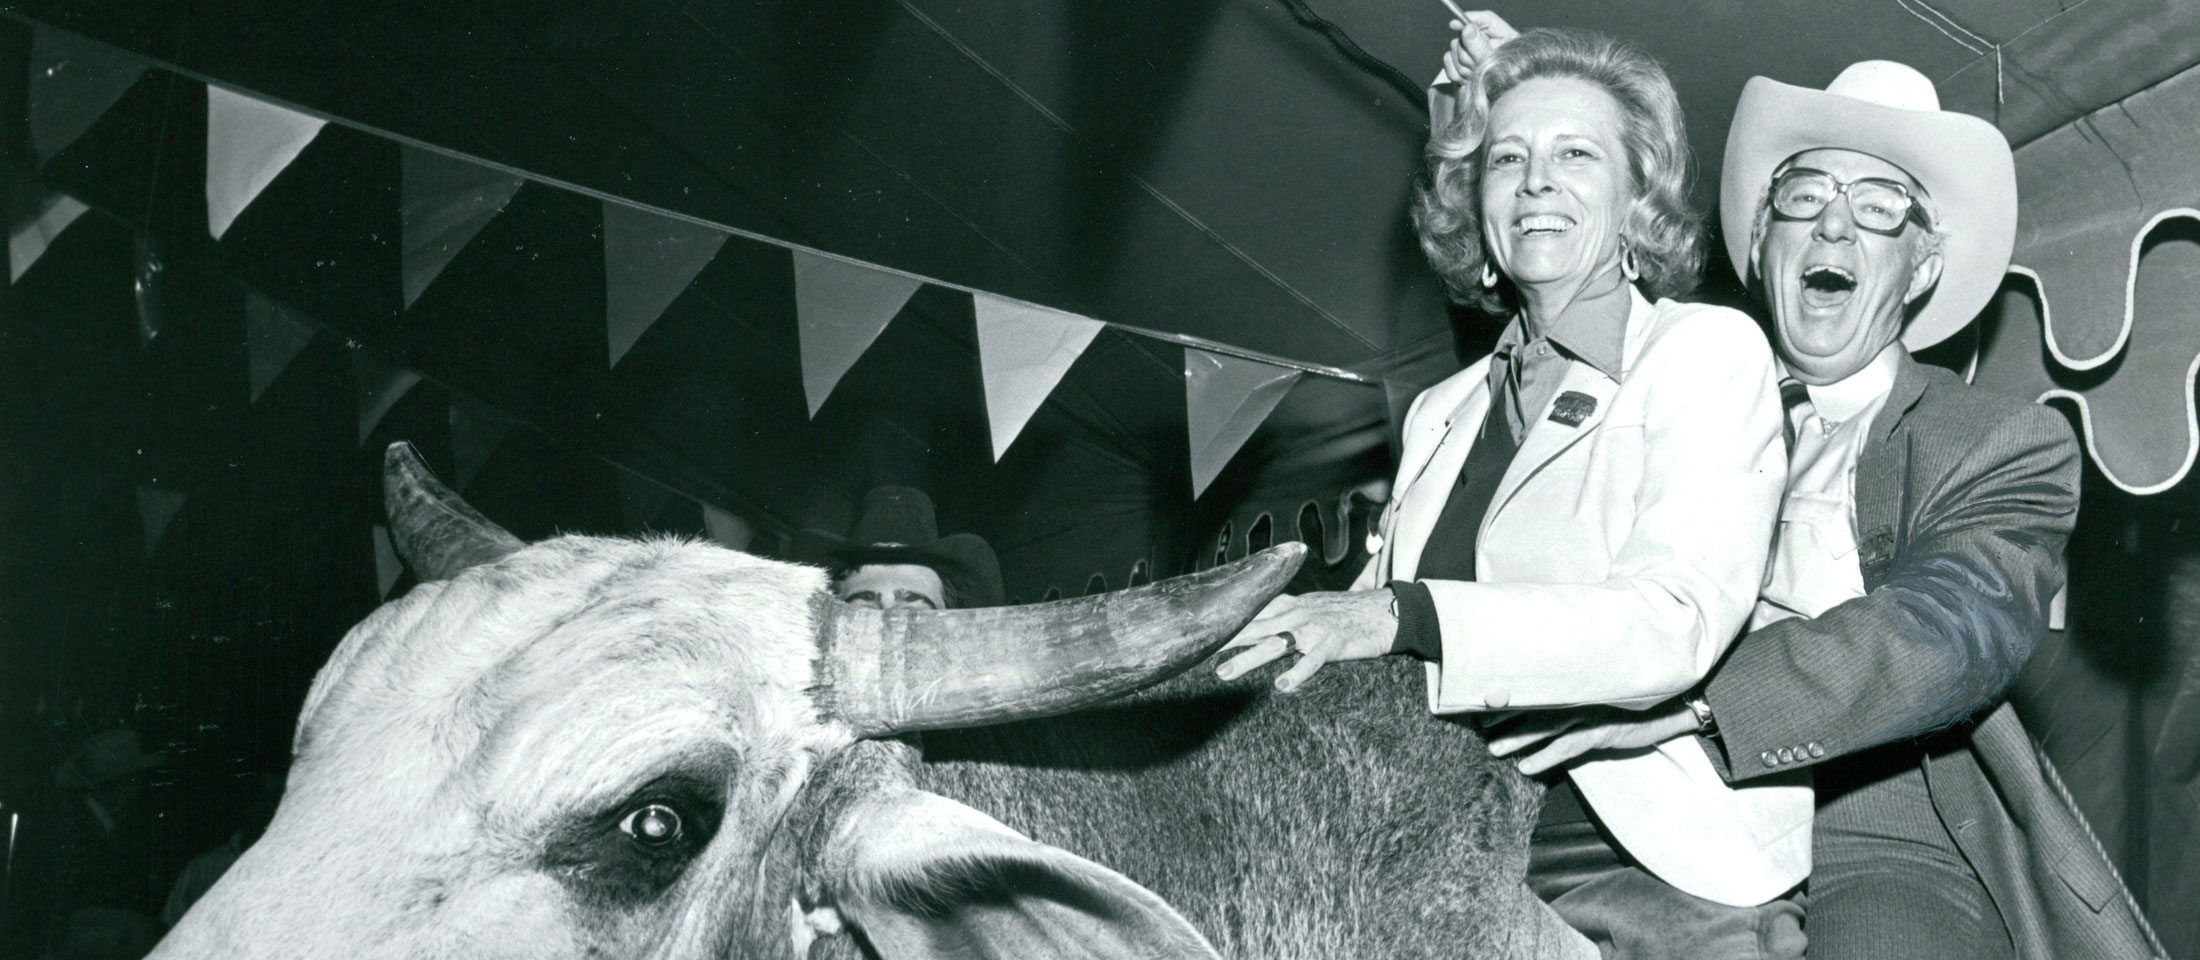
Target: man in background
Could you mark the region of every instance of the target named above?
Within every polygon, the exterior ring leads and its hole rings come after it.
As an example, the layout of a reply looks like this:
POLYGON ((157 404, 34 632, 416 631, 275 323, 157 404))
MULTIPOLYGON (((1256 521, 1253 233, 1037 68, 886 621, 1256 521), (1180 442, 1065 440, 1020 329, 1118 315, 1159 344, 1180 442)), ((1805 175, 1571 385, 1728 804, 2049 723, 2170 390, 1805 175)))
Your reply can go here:
POLYGON ((797 533, 791 552, 793 560, 826 566, 832 574, 835 594, 846 602, 883 609, 942 609, 998 606, 1005 600, 998 560, 985 539, 970 533, 940 537, 932 500, 921 490, 903 486, 880 486, 867 493, 849 534, 842 536, 811 528, 797 533))

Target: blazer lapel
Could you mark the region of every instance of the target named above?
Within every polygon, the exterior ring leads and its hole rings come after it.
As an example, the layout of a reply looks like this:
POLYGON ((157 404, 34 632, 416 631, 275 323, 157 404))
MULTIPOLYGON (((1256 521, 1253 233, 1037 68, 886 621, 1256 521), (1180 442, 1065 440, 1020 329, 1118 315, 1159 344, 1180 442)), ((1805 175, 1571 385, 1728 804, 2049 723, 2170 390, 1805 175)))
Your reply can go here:
POLYGON ((1855 491, 1855 531, 1859 562, 1867 590, 1878 587, 1906 540, 1907 484, 1903 482, 1908 470, 1910 433, 1900 428, 1905 417, 1921 398, 1927 384, 1923 371, 1904 350, 1891 393, 1871 427, 1859 459, 1855 491))
POLYGON ((1606 416, 1619 384, 1587 364, 1569 360, 1560 387, 1548 405, 1525 420, 1525 435, 1494 496, 1481 528, 1485 531, 1517 493, 1552 460, 1593 432, 1606 416))
POLYGON ((1408 425, 1409 435, 1405 437, 1401 454, 1399 475, 1402 486, 1393 496, 1401 496, 1406 489, 1411 489, 1426 471, 1442 445, 1452 438, 1452 424, 1470 415, 1478 419, 1487 408, 1476 405, 1487 400, 1487 378, 1490 359, 1485 357, 1431 389, 1430 402, 1438 405, 1449 403, 1453 409, 1444 418, 1423 417, 1421 423, 1408 425))
POLYGON ((1928 384, 1924 369, 1911 356, 1906 348, 1896 345, 1900 352, 1895 380, 1887 401, 1873 422, 1868 439, 1872 442, 1885 442, 1911 409, 1918 403, 1928 384))
MULTIPOLYGON (((1444 419, 1434 422, 1442 437, 1427 446, 1430 452, 1416 465, 1408 461, 1406 486, 1394 494, 1398 505, 1391 545, 1390 578, 1413 580, 1426 541, 1451 494, 1456 479, 1487 415, 1490 396, 1485 375, 1476 377, 1466 395, 1444 419)), ((1486 372, 1486 363, 1470 369, 1486 372)))

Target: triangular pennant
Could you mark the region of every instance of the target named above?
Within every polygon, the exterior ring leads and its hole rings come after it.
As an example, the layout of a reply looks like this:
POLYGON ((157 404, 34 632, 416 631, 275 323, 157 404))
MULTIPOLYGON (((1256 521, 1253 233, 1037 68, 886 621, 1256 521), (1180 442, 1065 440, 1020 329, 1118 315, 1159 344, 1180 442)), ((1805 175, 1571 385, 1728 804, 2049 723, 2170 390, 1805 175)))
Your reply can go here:
POLYGON ((396 551, 388 530, 385 526, 376 523, 372 528, 377 584, 377 599, 386 599, 403 572, 404 568, 402 561, 396 551))
POLYGON ((245 307, 250 398, 255 403, 316 335, 313 327, 270 299, 253 292, 247 294, 245 307))
POLYGON ((218 241, 247 206, 278 176, 319 133, 327 121, 208 85, 206 190, 209 233, 218 241))
POLYGON ((994 456, 997 462, 1072 365, 1106 324, 1102 322, 1054 310, 977 294, 973 295, 979 356, 994 456))
POLYGON ((38 215, 12 230, 9 239, 10 284, 14 283, 36 262, 67 227, 89 209, 86 205, 70 196, 56 193, 47 196, 38 215))
POLYGON ((359 416, 358 442, 364 443, 391 408, 423 379, 418 372, 384 363, 361 352, 353 352, 353 364, 358 393, 357 405, 359 416))
POLYGON ((521 177, 431 151, 406 146, 401 161, 402 286, 405 306, 409 308, 466 244, 506 206, 523 184, 521 177))
POLYGON ((467 488, 517 424, 517 420, 496 407, 463 395, 453 396, 448 416, 455 466, 455 489, 462 491, 467 488))
POLYGON ((1185 355, 1187 422, 1194 497, 1200 496, 1248 438, 1270 414, 1299 377, 1301 371, 1187 347, 1185 355))
POLYGON ((147 72, 146 65, 111 48, 61 31, 34 27, 29 65, 28 122, 31 145, 41 165, 79 138, 147 72))
POLYGON ((795 250, 793 255, 803 383, 810 415, 814 417, 834 388, 921 285, 923 281, 860 264, 795 250))
POLYGON ((603 236, 606 277, 606 321, 610 364, 615 365, 714 257, 730 235, 722 231, 613 202, 604 202, 603 236))
POLYGON ((755 533, 755 527, 743 518, 708 504, 702 504, 706 528, 710 537, 714 542, 733 550, 746 551, 753 540, 755 533))
POLYGON ((155 553, 171 523, 186 501, 188 494, 180 491, 169 491, 147 484, 139 484, 136 488, 136 499, 141 514, 145 556, 151 557, 155 553))

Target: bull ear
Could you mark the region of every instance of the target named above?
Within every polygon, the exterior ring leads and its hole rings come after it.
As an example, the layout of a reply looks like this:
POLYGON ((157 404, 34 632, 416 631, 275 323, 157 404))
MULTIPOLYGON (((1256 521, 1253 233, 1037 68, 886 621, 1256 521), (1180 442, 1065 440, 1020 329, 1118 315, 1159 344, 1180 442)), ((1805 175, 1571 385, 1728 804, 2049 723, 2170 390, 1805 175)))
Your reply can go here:
POLYGON ((911 789, 896 789, 859 801, 840 823, 821 872, 826 896, 846 924, 860 930, 882 960, 931 960, 1026 957, 1131 958, 1219 956, 1204 938, 1162 898, 1114 871, 1060 849, 1033 841, 978 811, 938 795, 911 789))

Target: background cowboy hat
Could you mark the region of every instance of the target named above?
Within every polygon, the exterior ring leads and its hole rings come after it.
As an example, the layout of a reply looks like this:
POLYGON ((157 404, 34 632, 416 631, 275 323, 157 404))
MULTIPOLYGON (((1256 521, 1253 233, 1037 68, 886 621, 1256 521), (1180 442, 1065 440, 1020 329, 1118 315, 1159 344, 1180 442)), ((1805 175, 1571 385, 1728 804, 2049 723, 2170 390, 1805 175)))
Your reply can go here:
POLYGON ((917 564, 938 571, 947 588, 950 606, 967 607, 997 606, 1005 602, 1004 590, 997 557, 983 538, 973 534, 939 535, 933 503, 924 491, 904 486, 881 486, 867 493, 849 533, 845 537, 810 527, 796 533, 789 552, 794 560, 850 569, 869 564, 917 564))
POLYGON ((1720 214, 1730 260, 1748 284, 1756 215, 1775 169, 1794 154, 1817 148, 1849 149, 1873 155, 1903 168, 1925 188, 1936 228, 1942 237, 1943 273, 1902 333, 1902 342, 1913 351, 1931 346, 1965 327, 1997 291, 2010 259, 2017 222, 2017 185, 2011 148, 1999 129, 1977 116, 1941 110, 1932 81, 1906 64, 1873 60, 1850 65, 1823 91, 1788 85, 1758 75, 1747 82, 1736 108, 1723 163, 1720 214))

